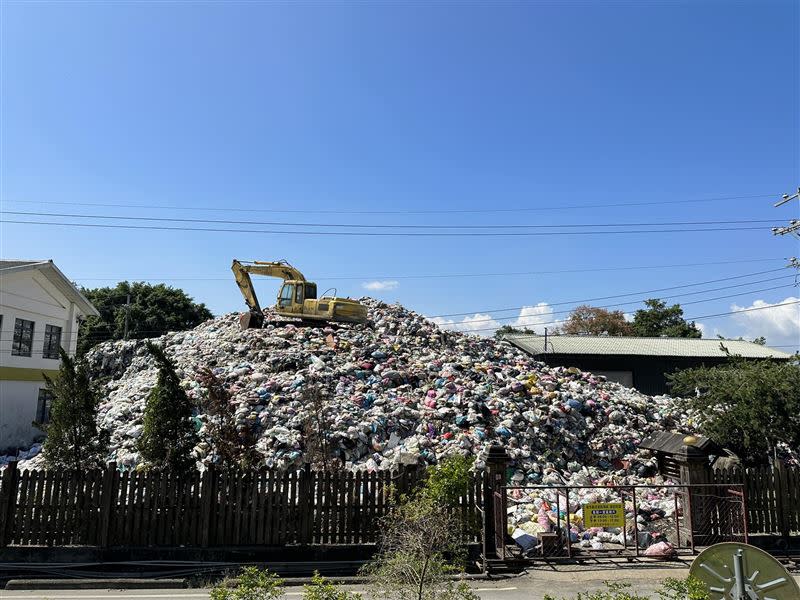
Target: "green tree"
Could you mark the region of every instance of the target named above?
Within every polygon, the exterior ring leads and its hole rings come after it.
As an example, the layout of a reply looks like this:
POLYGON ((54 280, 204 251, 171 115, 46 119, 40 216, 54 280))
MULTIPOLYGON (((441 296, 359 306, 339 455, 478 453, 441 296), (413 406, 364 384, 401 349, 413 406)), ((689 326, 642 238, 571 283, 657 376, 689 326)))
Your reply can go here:
POLYGON ((535 331, 530 329, 526 327, 521 329, 520 328, 516 328, 510 325, 503 325, 495 331, 494 335, 495 339, 501 339, 503 335, 508 334, 535 334, 535 331))
POLYGON ((89 317, 80 325, 78 341, 78 353, 83 354, 97 343, 110 339, 124 339, 126 312, 128 312, 128 338, 133 339, 141 339, 160 336, 169 331, 179 331, 191 329, 213 316, 203 303, 196 303, 184 291, 161 284, 154 285, 143 282, 130 283, 124 280, 113 287, 106 287, 91 289, 83 288, 82 293, 90 300, 100 313, 100 317, 89 317), (129 294, 131 299, 130 308, 126 307, 126 299, 129 294))
POLYGON ((167 470, 179 472, 190 470, 194 467, 195 460, 192 455, 192 451, 198 440, 192 421, 192 404, 183 388, 174 363, 166 355, 163 349, 148 340, 147 348, 156 361, 158 368, 157 382, 150 392, 146 401, 143 422, 143 430, 138 442, 138 449, 146 466, 158 470, 167 470))
POLYGON ((106 454, 108 438, 107 433, 100 430, 96 421, 98 397, 89 378, 85 361, 72 359, 64 350, 60 348, 61 362, 58 374, 52 379, 45 375, 46 386, 51 399, 49 424, 34 424, 47 433, 43 449, 44 460, 48 468, 82 470, 101 465, 106 454))
POLYGON ((468 464, 458 456, 444 460, 430 473, 422 487, 413 494, 399 498, 397 506, 381 524, 382 535, 380 552, 363 568, 363 573, 371 577, 374 596, 386 600, 480 600, 465 582, 452 581, 451 576, 461 572, 465 564, 465 528, 457 508, 458 492, 466 489, 470 481, 469 471, 463 467, 468 464))
POLYGON ((253 430, 249 428, 240 431, 237 425, 234 406, 231 402, 231 396, 226 386, 213 373, 209 367, 201 367, 196 374, 196 379, 206 389, 202 407, 208 418, 206 429, 207 436, 215 449, 220 461, 220 466, 224 468, 236 467, 247 469, 255 467, 262 458, 255 447, 256 439, 253 430))
POLYGON ((702 338, 702 333, 696 326, 694 322, 687 322, 683 317, 683 310, 678 303, 668 307, 664 301, 657 299, 647 299, 644 304, 649 308, 637 310, 634 315, 633 328, 635 335, 640 336, 656 337, 660 336, 690 338, 702 338))
POLYGON ((705 367, 684 370, 669 376, 673 395, 684 396, 686 405, 702 415, 701 431, 719 443, 731 449, 747 464, 763 464, 774 454, 777 444, 782 442, 796 448, 800 443, 800 365, 791 362, 767 360, 752 361, 733 356, 729 363, 709 368, 705 367))
POLYGON ((634 331, 632 324, 627 321, 622 311, 612 311, 587 305, 582 305, 575 308, 570 314, 567 320, 561 328, 561 332, 565 334, 599 335, 606 334, 612 336, 626 336, 633 335, 634 331))

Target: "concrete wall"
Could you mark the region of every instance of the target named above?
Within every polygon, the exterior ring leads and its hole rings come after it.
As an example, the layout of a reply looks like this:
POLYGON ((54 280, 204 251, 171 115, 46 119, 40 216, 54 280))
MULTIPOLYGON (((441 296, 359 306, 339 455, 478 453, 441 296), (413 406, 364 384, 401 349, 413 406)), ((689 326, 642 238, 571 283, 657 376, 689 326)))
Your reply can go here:
POLYGON ((33 442, 43 439, 44 435, 42 431, 30 425, 36 418, 39 390, 45 387, 43 381, 18 381, 0 380, 0 452, 5 453, 10 450, 29 447, 33 442))
POLYGON ((59 290, 40 270, 25 270, 20 272, 4 273, 0 276, 0 314, 2 318, 0 329, 0 451, 29 446, 43 435, 41 431, 30 424, 36 417, 39 389, 44 387, 42 372, 52 375, 59 369, 60 359, 44 358, 43 353, 46 324, 61 327, 61 346, 74 356, 77 343, 78 319, 81 315, 76 305, 59 290), (15 322, 18 317, 35 322, 31 357, 12 355, 15 322))

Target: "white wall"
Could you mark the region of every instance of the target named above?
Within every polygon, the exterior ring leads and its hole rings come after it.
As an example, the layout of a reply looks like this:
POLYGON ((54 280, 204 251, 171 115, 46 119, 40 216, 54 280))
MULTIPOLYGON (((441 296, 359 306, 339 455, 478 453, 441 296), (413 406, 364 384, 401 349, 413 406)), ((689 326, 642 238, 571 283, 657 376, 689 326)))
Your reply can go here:
POLYGON ((43 437, 43 433, 31 424, 36 418, 39 389, 45 387, 43 381, 15 381, 1 380, 0 385, 0 452, 4 453, 15 448, 27 448, 35 441, 43 437))
POLYGON ((41 431, 31 425, 36 416, 39 389, 45 387, 40 372, 57 370, 60 365, 59 359, 43 358, 45 325, 61 326, 61 346, 73 356, 77 346, 78 318, 80 313, 75 304, 51 283, 43 273, 36 270, 0 274, 0 313, 2 320, 0 331, 0 451, 13 447, 27 447, 42 436, 41 431), (18 317, 35 322, 31 356, 11 356, 15 322, 18 317), (20 375, 19 369, 24 369, 24 376, 20 375))
POLYGON ((0 280, 0 313, 3 317, 0 335, 0 366, 45 369, 57 369, 59 364, 58 359, 43 359, 42 354, 46 324, 62 327, 61 345, 71 354, 75 352, 77 341, 77 318, 79 314, 74 304, 64 297, 62 293, 53 286, 40 271, 23 271, 10 274, 3 274, 0 280), (11 356, 15 319, 21 318, 35 322, 33 351, 31 357, 11 356))

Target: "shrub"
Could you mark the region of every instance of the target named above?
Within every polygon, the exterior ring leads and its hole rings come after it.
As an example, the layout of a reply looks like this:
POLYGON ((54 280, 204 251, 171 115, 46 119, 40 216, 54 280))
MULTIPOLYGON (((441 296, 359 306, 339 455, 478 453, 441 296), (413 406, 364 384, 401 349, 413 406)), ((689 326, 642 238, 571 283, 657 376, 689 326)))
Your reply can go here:
POLYGON ((192 404, 181 385, 174 363, 166 355, 163 349, 151 342, 147 342, 147 349, 153 356, 158 366, 158 378, 147 399, 144 413, 142 434, 138 441, 138 448, 144 462, 148 468, 183 472, 194 468, 195 462, 192 452, 198 438, 192 422, 192 404))
POLYGON ((363 600, 360 594, 340 589, 335 585, 320 575, 318 571, 315 571, 312 579, 312 583, 304 586, 303 600, 363 600))
POLYGON ((261 570, 253 566, 242 568, 238 579, 235 583, 227 579, 213 588, 210 595, 211 600, 271 600, 279 598, 283 593, 284 580, 265 569, 261 570))
POLYGON ((50 422, 45 424, 33 423, 47 434, 43 451, 45 463, 49 469, 82 470, 101 466, 103 457, 107 449, 108 433, 98 429, 96 421, 98 397, 88 375, 86 363, 83 359, 73 360, 63 349, 59 349, 61 362, 58 374, 52 379, 45 375, 46 388, 51 397, 50 414, 50 422))

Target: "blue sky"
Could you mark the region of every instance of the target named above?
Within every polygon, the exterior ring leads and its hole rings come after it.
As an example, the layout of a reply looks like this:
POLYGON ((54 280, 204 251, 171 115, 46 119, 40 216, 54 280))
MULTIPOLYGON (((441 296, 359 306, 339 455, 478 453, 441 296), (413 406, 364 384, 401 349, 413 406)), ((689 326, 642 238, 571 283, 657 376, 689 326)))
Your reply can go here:
MULTIPOLYGON (((468 313, 444 319, 458 322, 472 314, 472 330, 520 319, 520 310, 492 313, 489 309, 527 306, 528 324, 557 321, 571 301, 736 277, 781 267, 786 257, 799 254, 797 239, 773 237, 768 228, 800 216, 800 200, 774 209, 773 201, 800 184, 798 3, 786 1, 439 3, 2 2, 2 220, 297 231, 333 231, 329 225, 571 225, 580 235, 514 236, 473 235, 513 230, 403 229, 427 236, 344 236, 94 228, 1 223, 2 257, 53 258, 66 274, 87 287, 145 277, 182 287, 217 313, 244 308, 229 270, 230 259, 289 259, 324 288, 335 286, 342 295, 370 294, 431 315, 468 313), (757 230, 592 235, 598 224, 713 221, 762 220, 757 230), (323 224, 329 227, 127 221, 10 213, 19 212, 323 224), (470 277, 418 278, 438 274, 470 277)), ((702 316, 800 297, 782 271, 667 292, 619 298, 630 303, 657 294, 681 303, 734 294, 738 297, 686 305, 687 316, 702 316), (758 282, 713 292, 707 289, 758 282)), ((800 304, 728 317, 701 319, 707 335, 766 335, 771 344, 800 347, 800 304)), ((266 304, 279 282, 265 279, 257 288, 266 304)))

